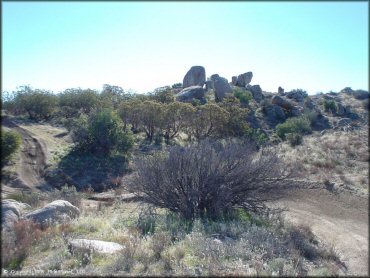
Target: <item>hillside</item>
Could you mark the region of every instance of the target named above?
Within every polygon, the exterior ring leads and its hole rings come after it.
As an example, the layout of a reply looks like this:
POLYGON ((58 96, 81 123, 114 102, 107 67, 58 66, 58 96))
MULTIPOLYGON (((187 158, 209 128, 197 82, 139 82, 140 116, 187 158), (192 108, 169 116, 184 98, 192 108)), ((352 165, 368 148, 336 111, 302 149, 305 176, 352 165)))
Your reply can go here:
POLYGON ((3 102, 2 131, 16 131, 23 139, 21 146, 6 160, 2 159, 2 275, 14 270, 23 275, 98 275, 210 276, 215 275, 240 276, 259 275, 295 276, 368 275, 368 214, 369 178, 368 125, 369 95, 367 91, 345 88, 339 92, 309 95, 301 88, 286 93, 280 86, 276 92, 264 92, 259 84, 252 85, 253 73, 248 72, 232 77, 232 83, 215 73, 207 79, 204 67, 194 66, 185 74, 182 84, 162 87, 147 95, 131 94, 116 86, 105 85, 102 91, 69 89, 59 94, 25 87, 3 102))

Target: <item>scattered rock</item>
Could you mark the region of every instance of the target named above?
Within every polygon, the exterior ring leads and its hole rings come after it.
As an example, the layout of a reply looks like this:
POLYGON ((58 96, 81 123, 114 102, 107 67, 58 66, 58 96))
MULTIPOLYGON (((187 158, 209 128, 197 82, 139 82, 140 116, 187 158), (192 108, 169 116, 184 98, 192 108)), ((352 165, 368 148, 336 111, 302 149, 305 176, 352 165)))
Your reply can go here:
POLYGON ((335 125, 335 129, 341 129, 341 128, 350 126, 350 125, 352 122, 353 121, 349 118, 343 118, 339 120, 338 121, 335 125))
POLYGON ((367 91, 361 90, 357 90, 352 92, 353 97, 359 100, 361 100, 369 98, 369 92, 367 91))
POLYGON ((206 86, 206 91, 208 91, 214 89, 214 82, 211 80, 209 80, 205 82, 206 86))
POLYGON ((307 109, 312 109, 314 108, 314 104, 311 98, 309 97, 307 97, 304 102, 304 107, 309 108, 307 109))
POLYGON ((68 247, 69 251, 73 254, 76 252, 94 252, 102 254, 113 254, 118 252, 124 249, 124 246, 114 242, 110 242, 98 240, 80 239, 73 239, 69 241, 68 247))
POLYGON ((36 222, 44 225, 50 224, 54 224, 57 222, 67 222, 74 218, 78 217, 80 214, 80 210, 69 202, 64 200, 57 200, 48 204, 44 207, 36 210, 25 215, 25 218, 36 222))
POLYGON ((255 101, 259 103, 261 101, 264 99, 264 95, 263 95, 261 87, 258 85, 252 85, 254 86, 250 86, 249 89, 251 92, 255 101))
POLYGON ((289 101, 282 97, 277 95, 276 95, 272 97, 271 102, 271 103, 279 106, 285 109, 291 110, 293 107, 293 106, 289 101))
POLYGON ((232 83, 235 87, 237 84, 238 77, 236 76, 232 76, 232 83))
POLYGON ((205 68, 201 66, 193 66, 186 74, 183 80, 183 88, 186 88, 192 86, 203 86, 206 80, 205 68))
POLYGON ((298 117, 302 115, 302 114, 301 110, 297 107, 296 106, 292 108, 291 111, 291 116, 296 117, 298 117))
POLYGON ((289 92, 286 95, 286 97, 292 99, 297 102, 299 103, 303 103, 305 98, 307 95, 307 93, 303 91, 297 90, 289 92))
POLYGON ((344 93, 345 93, 349 94, 353 92, 352 88, 350 87, 346 87, 339 92, 344 93))
POLYGON ((277 105, 270 105, 265 107, 264 108, 264 112, 270 121, 275 122, 284 121, 286 118, 283 108, 277 105))
POLYGON ((6 200, 2 200, 2 230, 10 232, 13 230, 14 226, 15 223, 18 222, 22 214, 27 210, 31 209, 32 208, 28 204, 22 203, 12 199, 4 199, 6 200))
POLYGON ((211 79, 214 83, 215 97, 216 101, 222 101, 227 95, 232 93, 232 89, 226 78, 221 77, 217 74, 211 76, 211 79))
POLYGON ((247 85, 251 82, 253 75, 253 73, 251 72, 245 72, 247 73, 240 74, 237 78, 236 86, 242 87, 246 87, 246 85, 247 85))
POLYGON ((321 130, 330 129, 331 127, 330 123, 328 118, 320 113, 318 113, 318 114, 315 121, 311 124, 313 129, 321 131, 321 130))
POLYGON ((178 94, 177 94, 176 98, 178 101, 192 103, 194 99, 197 99, 203 104, 207 102, 205 96, 205 90, 200 86, 192 86, 184 89, 178 94))

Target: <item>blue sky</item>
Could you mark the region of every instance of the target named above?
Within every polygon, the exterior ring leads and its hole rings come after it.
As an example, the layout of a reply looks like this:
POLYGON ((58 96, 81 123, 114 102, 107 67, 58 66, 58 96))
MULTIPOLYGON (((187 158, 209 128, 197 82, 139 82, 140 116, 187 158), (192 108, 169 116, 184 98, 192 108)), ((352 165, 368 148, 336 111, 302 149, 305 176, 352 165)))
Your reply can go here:
POLYGON ((57 92, 72 87, 101 89, 103 84, 109 84, 143 93, 165 85, 181 82, 188 69, 195 64, 205 66, 207 76, 217 73, 230 81, 232 76, 251 71, 254 75, 251 84, 259 84, 263 90, 273 92, 280 86, 287 90, 302 88, 310 93, 338 91, 347 86, 357 89, 368 89, 369 77, 368 2, 200 2, 68 2, 2 2, 2 91, 12 91, 18 86, 29 84, 33 87, 57 92))

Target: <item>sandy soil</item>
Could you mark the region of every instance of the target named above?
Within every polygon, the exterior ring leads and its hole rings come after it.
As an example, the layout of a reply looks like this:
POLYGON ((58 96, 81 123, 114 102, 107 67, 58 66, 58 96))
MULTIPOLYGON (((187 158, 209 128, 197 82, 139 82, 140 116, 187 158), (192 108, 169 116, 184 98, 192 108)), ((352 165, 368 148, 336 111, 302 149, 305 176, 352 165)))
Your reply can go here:
POLYGON ((345 193, 335 194, 324 189, 306 189, 293 192, 287 197, 276 204, 280 207, 285 207, 288 209, 284 213, 286 219, 294 223, 308 225, 319 239, 329 246, 333 246, 340 258, 347 268, 347 275, 367 276, 369 271, 368 262, 369 257, 368 220, 369 215, 368 206, 368 199, 345 193))
POLYGON ((2 123, 5 126, 14 130, 15 130, 21 134, 23 138, 23 143, 21 148, 20 161, 19 166, 16 172, 17 178, 13 183, 17 185, 16 187, 27 189, 31 189, 39 187, 45 185, 45 180, 44 182, 43 176, 46 165, 46 160, 45 149, 40 141, 36 138, 34 134, 30 132, 19 126, 4 116, 2 123))

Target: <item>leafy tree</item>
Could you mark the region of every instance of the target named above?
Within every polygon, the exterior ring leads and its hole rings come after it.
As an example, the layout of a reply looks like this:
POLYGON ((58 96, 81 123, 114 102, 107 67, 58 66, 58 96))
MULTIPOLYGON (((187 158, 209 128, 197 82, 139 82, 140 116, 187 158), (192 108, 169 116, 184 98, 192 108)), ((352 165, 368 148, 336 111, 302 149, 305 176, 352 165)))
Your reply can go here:
POLYGON ((191 119, 191 115, 195 113, 196 109, 192 105, 188 103, 178 102, 172 102, 164 107, 163 122, 164 136, 168 144, 170 139, 172 139, 179 134, 180 131, 186 132, 189 128, 189 119, 191 119))
POLYGON ((245 136, 250 129, 250 127, 246 119, 249 113, 249 109, 240 107, 240 102, 238 98, 226 98, 221 102, 217 104, 225 109, 229 114, 228 121, 225 125, 224 131, 223 131, 226 135, 240 137, 245 136))
POLYGON ((118 110, 119 115, 123 121, 125 130, 127 128, 128 124, 131 124, 131 130, 135 133, 139 131, 139 127, 141 119, 141 110, 142 102, 138 100, 134 99, 131 99, 133 100, 122 102, 118 110))
POLYGON ((116 113, 110 109, 104 109, 102 110, 97 110, 92 112, 88 115, 81 115, 72 131, 73 137, 79 148, 84 151, 90 151, 96 153, 101 153, 108 154, 115 150, 123 153, 127 153, 133 145, 133 138, 130 132, 124 130, 122 121, 116 113))
POLYGON ((46 90, 33 89, 29 86, 21 86, 18 91, 15 92, 14 104, 17 110, 21 113, 28 113, 30 119, 39 120, 44 119, 46 120, 50 118, 55 111, 57 107, 57 96, 46 90))
POLYGON ((130 95, 124 91, 122 87, 105 84, 104 83, 102 92, 100 94, 100 98, 103 106, 106 107, 112 107, 115 109, 117 109, 122 101, 126 101, 130 99, 131 95, 130 95))
POLYGON ((1 158, 2 165, 9 161, 10 157, 18 150, 22 142, 22 138, 21 134, 18 133, 13 131, 2 131, 1 138, 1 150, 2 156, 1 154, 2 160, 1 158))
POLYGON ((156 132, 161 130, 162 125, 163 121, 163 105, 159 103, 152 101, 145 101, 139 106, 140 110, 140 123, 143 129, 146 134, 147 138, 151 143, 153 139, 156 132))
POLYGON ((204 104, 206 105, 196 106, 196 112, 191 115, 190 123, 191 127, 189 131, 190 131, 190 136, 194 136, 197 140, 211 136, 217 136, 221 134, 227 123, 229 118, 229 112, 219 106, 215 104, 204 104))
POLYGON ((67 89, 62 93, 60 94, 59 99, 59 105, 64 113, 66 117, 73 117, 78 115, 81 113, 89 113, 92 109, 100 107, 100 101, 98 92, 94 90, 88 89, 84 90, 80 88, 73 88, 71 89, 67 89))
POLYGON ((175 99, 174 94, 169 86, 165 86, 167 87, 162 87, 155 89, 155 90, 151 96, 152 98, 152 100, 163 103, 171 103, 175 101, 175 99))

